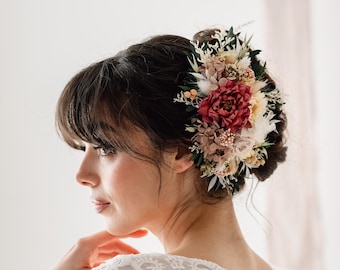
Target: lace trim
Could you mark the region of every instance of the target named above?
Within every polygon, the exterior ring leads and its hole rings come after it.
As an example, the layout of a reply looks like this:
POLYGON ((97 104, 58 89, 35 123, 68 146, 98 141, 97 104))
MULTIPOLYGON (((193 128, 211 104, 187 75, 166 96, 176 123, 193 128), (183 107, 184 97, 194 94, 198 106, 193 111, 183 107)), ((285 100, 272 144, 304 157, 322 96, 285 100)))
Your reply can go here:
POLYGON ((94 270, 175 270, 179 269, 182 270, 188 269, 195 270, 227 270, 212 262, 196 258, 190 258, 182 256, 176 255, 152 253, 149 254, 123 255, 119 255, 111 259, 105 263, 93 269, 94 270))

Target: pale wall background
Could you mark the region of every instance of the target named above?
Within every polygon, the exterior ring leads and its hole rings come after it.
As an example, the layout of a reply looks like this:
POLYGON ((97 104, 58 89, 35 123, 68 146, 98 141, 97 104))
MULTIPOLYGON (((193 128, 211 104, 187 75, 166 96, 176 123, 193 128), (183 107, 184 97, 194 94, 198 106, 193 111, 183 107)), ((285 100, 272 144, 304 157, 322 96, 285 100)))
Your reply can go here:
MULTIPOLYGON (((0 249, 1 269, 47 269, 61 256, 65 253, 78 238, 105 228, 102 219, 95 214, 89 201, 89 191, 75 183, 74 176, 82 154, 70 149, 57 137, 54 126, 54 109, 59 94, 70 77, 83 67, 97 60, 115 53, 121 49, 150 35, 166 33, 183 35, 189 38, 198 30, 216 25, 244 25, 245 32, 254 33, 253 45, 260 48, 265 39, 262 1, 247 0, 239 1, 220 0, 212 1, 147 1, 129 0, 121 1, 61 0, 57 1, 45 0, 0 0, 0 138, 1 142, 0 181, 0 209, 1 213, 0 234, 0 249)), ((334 11, 337 2, 329 0, 321 1, 313 0, 313 22, 316 31, 314 52, 316 64, 318 99, 316 111, 321 111, 316 121, 321 126, 339 124, 331 108, 337 107, 336 99, 322 95, 325 84, 336 94, 338 63, 331 61, 339 46, 339 40, 334 38, 334 43, 323 43, 324 29, 335 35, 339 21, 334 11), (329 80, 329 73, 334 74, 329 80)), ((327 139, 327 134, 320 129, 320 165, 320 192, 323 222, 326 238, 325 244, 327 269, 340 269, 340 264, 335 252, 338 242, 338 225, 335 221, 334 212, 339 201, 336 191, 338 185, 336 179, 337 151, 327 139), (322 182, 325 178, 329 179, 326 189, 322 182)), ((266 237, 265 222, 260 213, 265 213, 266 205, 262 198, 265 186, 257 189, 254 199, 259 212, 251 205, 246 207, 246 193, 235 200, 241 223, 250 244, 266 259, 266 237)), ((145 240, 131 241, 142 251, 163 251, 155 238, 150 235, 145 240)), ((336 142, 336 128, 332 142, 336 142)))

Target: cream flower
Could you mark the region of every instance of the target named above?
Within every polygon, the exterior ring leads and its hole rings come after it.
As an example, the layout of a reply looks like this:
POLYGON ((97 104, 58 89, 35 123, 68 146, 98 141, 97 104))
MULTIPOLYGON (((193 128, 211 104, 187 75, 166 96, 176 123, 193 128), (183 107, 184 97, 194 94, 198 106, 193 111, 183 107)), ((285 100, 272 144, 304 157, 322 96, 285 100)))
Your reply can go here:
POLYGON ((241 70, 245 70, 251 65, 251 61, 249 57, 245 57, 241 59, 236 63, 239 69, 241 70))
POLYGON ((212 84, 210 80, 204 79, 206 80, 199 80, 197 83, 199 89, 198 89, 200 94, 202 94, 204 96, 208 96, 211 91, 212 85, 212 84))
POLYGON ((265 116, 256 118, 253 126, 254 132, 254 138, 256 143, 260 144, 264 143, 266 138, 269 133, 276 130, 276 123, 280 121, 278 120, 273 120, 274 114, 271 110, 265 116))
POLYGON ((216 165, 213 171, 214 174, 220 177, 226 176, 234 174, 237 170, 237 163, 235 159, 232 159, 227 162, 218 164, 216 165))
POLYGON ((263 155, 258 151, 261 151, 257 148, 253 149, 245 160, 251 167, 256 168, 260 166, 265 164, 265 160, 263 155))
POLYGON ((265 99, 265 94, 259 91, 256 91, 252 96, 249 102, 251 105, 251 113, 249 119, 252 124, 254 124, 255 120, 260 117, 264 117, 262 116, 266 113, 267 107, 268 102, 266 98, 265 99))
POLYGON ((224 51, 217 55, 218 58, 220 58, 224 59, 225 63, 228 64, 234 64, 238 59, 239 52, 235 50, 232 50, 228 51, 224 51))
POLYGON ((266 82, 262 81, 260 81, 256 80, 253 84, 252 86, 251 84, 251 92, 254 93, 258 92, 260 89, 264 88, 267 84, 266 82))
POLYGON ((254 71, 250 68, 249 67, 245 69, 242 74, 241 79, 244 84, 251 86, 255 83, 256 80, 254 71))
POLYGON ((228 80, 234 80, 232 81, 238 80, 241 75, 241 72, 236 64, 227 64, 224 72, 225 76, 228 80))
POLYGON ((255 142, 254 133, 254 129, 244 128, 244 130, 243 128, 239 134, 238 133, 235 139, 235 144, 234 151, 236 155, 242 159, 244 159, 251 151, 255 142))

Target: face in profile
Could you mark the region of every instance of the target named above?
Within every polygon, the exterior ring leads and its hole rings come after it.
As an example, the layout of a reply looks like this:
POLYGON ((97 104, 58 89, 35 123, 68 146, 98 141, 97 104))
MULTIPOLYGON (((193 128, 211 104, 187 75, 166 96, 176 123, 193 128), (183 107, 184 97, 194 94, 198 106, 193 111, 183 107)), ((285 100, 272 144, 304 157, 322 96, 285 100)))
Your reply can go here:
MULTIPOLYGON (((108 231, 116 235, 127 234, 143 227, 151 228, 167 222, 167 216, 171 214, 172 209, 177 203, 179 193, 171 166, 171 161, 174 157, 175 153, 168 152, 164 153, 164 161, 168 166, 160 166, 159 168, 149 161, 125 152, 112 149, 104 149, 90 143, 82 142, 81 144, 84 151, 84 155, 77 174, 76 178, 79 183, 91 189, 91 198, 96 211, 100 214, 104 216, 107 226, 108 231)), ((141 133, 134 137, 136 142, 135 149, 142 155, 150 156, 151 152, 150 145, 145 135, 141 133)))

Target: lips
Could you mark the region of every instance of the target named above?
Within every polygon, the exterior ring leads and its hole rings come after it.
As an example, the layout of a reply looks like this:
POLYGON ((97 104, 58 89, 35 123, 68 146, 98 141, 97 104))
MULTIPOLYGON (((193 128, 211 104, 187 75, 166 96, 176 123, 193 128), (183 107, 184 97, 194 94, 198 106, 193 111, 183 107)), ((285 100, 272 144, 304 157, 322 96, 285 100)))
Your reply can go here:
POLYGON ((92 202, 94 205, 95 209, 97 213, 101 213, 103 211, 108 207, 110 206, 110 203, 105 201, 97 200, 92 200, 92 202))

